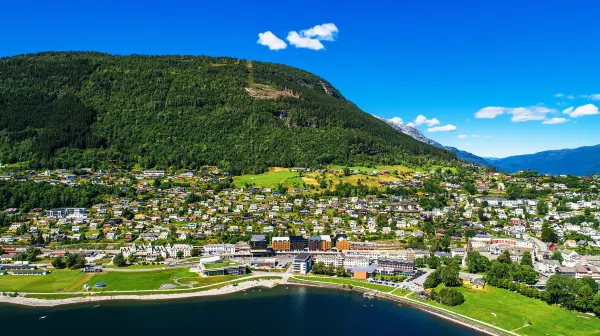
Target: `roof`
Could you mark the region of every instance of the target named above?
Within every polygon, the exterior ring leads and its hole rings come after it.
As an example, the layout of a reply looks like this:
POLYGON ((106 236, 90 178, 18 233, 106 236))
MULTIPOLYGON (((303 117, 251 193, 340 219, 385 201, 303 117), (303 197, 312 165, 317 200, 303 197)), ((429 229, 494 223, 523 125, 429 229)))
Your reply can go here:
POLYGON ((352 274, 353 273, 360 272, 373 273, 376 271, 377 267, 377 265, 375 264, 370 264, 372 265, 364 266, 356 266, 351 269, 352 274))
POLYGON ((301 261, 305 261, 311 258, 310 254, 308 253, 300 253, 293 259, 296 260, 301 261))

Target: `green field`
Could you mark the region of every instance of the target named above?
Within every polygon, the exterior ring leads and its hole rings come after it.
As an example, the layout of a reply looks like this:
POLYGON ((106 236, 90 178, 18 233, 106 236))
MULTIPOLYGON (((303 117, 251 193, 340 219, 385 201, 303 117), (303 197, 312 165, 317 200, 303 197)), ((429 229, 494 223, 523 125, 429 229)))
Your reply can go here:
POLYGON ((53 270, 50 274, 43 276, 26 276, 10 275, 0 276, 0 292, 70 292, 80 290, 82 287, 91 276, 91 275, 82 273, 77 270, 53 270))
POLYGON ((102 282, 107 286, 100 290, 112 291, 149 290, 159 289, 162 284, 174 284, 173 278, 189 278, 193 277, 200 278, 197 273, 192 273, 186 268, 175 268, 166 270, 142 272, 107 272, 99 274, 94 274, 87 283, 93 287, 97 282, 102 282))
POLYGON ((238 187, 242 187, 246 184, 254 185, 262 187, 267 187, 274 188, 281 184, 287 185, 288 187, 292 187, 295 182, 298 186, 302 186, 303 182, 302 178, 298 176, 300 173, 292 172, 288 169, 274 168, 269 171, 262 174, 235 176, 234 178, 234 184, 238 187))
POLYGON ((27 294, 26 297, 50 300, 55 300, 78 297, 100 296, 143 295, 168 294, 172 294, 189 293, 205 291, 213 289, 217 289, 225 286, 242 283, 242 282, 262 280, 278 280, 282 278, 279 276, 263 276, 251 278, 243 278, 233 281, 225 283, 224 281, 228 281, 234 278, 239 278, 240 276, 230 276, 225 279, 225 277, 220 277, 202 278, 202 280, 207 279, 206 283, 202 284, 198 284, 198 286, 205 286, 201 287, 185 288, 177 290, 166 290, 154 291, 134 292, 136 291, 128 292, 113 293, 109 292, 89 292, 85 294, 59 294, 55 295, 45 294, 27 294), (219 282, 213 283, 209 283, 211 279, 215 279, 219 282))
POLYGON ((512 291, 487 286, 484 292, 465 288, 458 288, 465 295, 465 302, 461 305, 454 307, 445 306, 432 301, 426 302, 488 323, 495 324, 500 327, 524 335, 540 336, 547 335, 566 335, 579 336, 597 334, 600 329, 600 318, 567 310, 554 305, 551 306, 542 301, 526 297, 512 291), (531 326, 524 327, 526 322, 530 322, 531 326))
POLYGON ((292 279, 303 281, 321 282, 342 285, 349 285, 366 288, 383 292, 390 292, 396 288, 377 284, 372 284, 365 281, 355 280, 347 278, 334 278, 326 277, 304 276, 294 276, 292 279))

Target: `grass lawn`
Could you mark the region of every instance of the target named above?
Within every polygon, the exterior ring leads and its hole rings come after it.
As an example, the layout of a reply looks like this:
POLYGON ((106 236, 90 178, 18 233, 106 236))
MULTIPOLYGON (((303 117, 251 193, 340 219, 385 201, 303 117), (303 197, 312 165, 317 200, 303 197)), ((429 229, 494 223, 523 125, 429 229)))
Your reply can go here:
POLYGON ((225 261, 227 262, 214 263, 208 264, 204 264, 204 266, 206 269, 210 269, 221 268, 231 266, 240 266, 241 264, 241 263, 229 261, 225 261))
POLYGON ((91 278, 91 275, 82 273, 77 270, 53 270, 50 274, 43 276, 28 276, 10 275, 0 276, 0 292, 70 292, 80 290, 87 280, 91 278))
POLYGON ((169 269, 157 271, 139 272, 106 272, 99 274, 94 274, 91 279, 86 283, 93 287, 97 282, 102 282, 107 286, 99 290, 113 291, 127 290, 148 290, 159 289, 161 285, 169 283, 174 284, 173 278, 186 278, 195 277, 200 278, 196 273, 192 273, 186 268, 175 268, 173 269, 169 269))
POLYGON ((313 276, 294 276, 292 279, 307 281, 313 281, 324 282, 333 284, 358 286, 383 292, 390 292, 395 289, 392 287, 376 284, 369 283, 365 281, 355 280, 348 278, 319 277, 313 276))
POLYGON ((461 305, 454 307, 450 307, 438 304, 432 301, 427 302, 488 323, 493 323, 502 328, 524 335, 540 336, 547 335, 588 335, 596 333, 596 330, 600 330, 600 319, 595 317, 571 311, 555 306, 551 306, 542 301, 526 297, 514 292, 498 288, 487 286, 484 291, 473 290, 465 288, 458 288, 465 295, 465 302, 461 305), (523 327, 526 322, 530 322, 531 326, 523 327))
POLYGON ((115 269, 155 269, 166 268, 168 264, 153 264, 155 265, 150 264, 146 265, 140 264, 132 264, 134 265, 129 265, 122 267, 118 267, 115 265, 105 265, 104 268, 115 269))
POLYGON ((269 171, 262 174, 252 175, 247 175, 237 176, 233 177, 234 183, 237 187, 243 187, 246 183, 250 184, 254 184, 261 187, 269 187, 274 188, 281 184, 289 185, 293 184, 293 180, 301 185, 303 181, 299 177, 299 173, 292 171, 286 168, 272 168, 269 171))
MULTIPOLYGON (((54 300, 78 297, 101 296, 110 296, 133 295, 145 295, 168 294, 175 294, 199 292, 213 289, 217 289, 225 286, 242 283, 242 282, 260 280, 280 280, 281 276, 263 276, 252 278, 242 278, 238 280, 225 283, 222 282, 230 280, 233 278, 239 278, 240 276, 230 276, 225 279, 222 277, 202 278, 205 279, 221 280, 219 282, 209 286, 201 288, 196 288, 196 287, 188 289, 186 288, 178 290, 165 290, 157 291, 135 292, 134 291, 130 292, 112 293, 108 292, 91 292, 84 294, 59 294, 57 295, 29 294, 25 297, 50 300, 54 300)), ((203 286, 207 286, 206 282, 203 286)))

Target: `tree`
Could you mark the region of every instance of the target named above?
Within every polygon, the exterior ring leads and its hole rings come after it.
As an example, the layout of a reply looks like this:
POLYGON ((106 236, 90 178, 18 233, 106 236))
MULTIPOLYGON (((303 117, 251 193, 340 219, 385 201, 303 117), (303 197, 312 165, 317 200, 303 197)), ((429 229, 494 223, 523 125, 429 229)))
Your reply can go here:
POLYGON ((508 250, 505 250, 498 256, 497 261, 500 263, 508 264, 512 264, 512 261, 510 253, 508 250))
POLYGON ((441 289, 438 296, 439 300, 438 302, 445 305, 450 306, 456 306, 461 304, 465 302, 464 296, 463 294, 454 288, 444 288, 442 289, 441 289))
POLYGON ((559 238, 555 231, 550 227, 548 223, 544 223, 542 226, 542 233, 541 237, 542 241, 547 242, 557 243, 559 238))
POLYGON ((347 273, 344 267, 340 265, 341 266, 337 266, 335 270, 336 276, 341 277, 346 277, 347 275, 347 273))
POLYGON ((54 268, 57 269, 63 269, 66 267, 65 262, 64 262, 62 257, 58 256, 54 258, 51 263, 54 268))
POLYGON ((478 252, 474 251, 467 254, 467 261, 468 271, 471 273, 482 273, 487 271, 490 266, 490 262, 488 258, 482 255, 478 252))
MULTIPOLYGON (((593 310, 594 306, 593 305, 594 294, 595 295, 594 291, 588 284, 581 286, 577 292, 577 296, 574 303, 576 309, 580 311, 584 311, 593 310)), ((594 286, 597 287, 597 284, 594 286)))
POLYGON ((315 274, 325 274, 326 272, 326 265, 322 262, 316 262, 312 267, 312 272, 315 274))
POLYGON ((545 203, 547 202, 540 201, 538 202, 537 203, 537 211, 538 215, 543 216, 544 216, 548 213, 549 209, 547 204, 545 203))
POLYGON ((201 254, 199 249, 195 248, 193 248, 191 252, 191 256, 193 257, 197 257, 201 255, 199 254, 201 254))
POLYGON ((176 258, 180 259, 184 257, 184 255, 183 251, 177 251, 176 254, 176 258))
POLYGON ((124 257, 122 253, 118 253, 120 254, 115 255, 113 259, 113 264, 117 266, 118 267, 122 267, 126 265, 126 262, 124 257))
POLYGON ((132 220, 134 218, 135 214, 128 208, 127 208, 123 210, 122 215, 122 216, 128 220, 132 220))
POLYGON ((533 268, 532 266, 528 265, 517 265, 513 273, 513 280, 517 281, 518 282, 524 282, 528 284, 535 284, 538 278, 538 274, 537 273, 533 268))
POLYGON ((461 285, 460 279, 459 276, 459 270, 458 268, 446 266, 447 267, 442 267, 440 274, 440 279, 443 284, 448 287, 456 287, 461 285))
POLYGON ((533 263, 531 254, 529 251, 525 251, 523 255, 520 263, 521 265, 525 265, 533 267, 533 263))
POLYGON ((423 284, 423 286, 425 289, 438 287, 437 286, 441 283, 441 272, 438 268, 436 270, 429 274, 429 275, 426 279, 423 284))
POLYGON ((560 263, 563 264, 561 263, 565 260, 564 259, 561 252, 557 250, 555 250, 552 255, 551 258, 551 260, 556 260, 560 263))
POLYGON ((78 254, 65 253, 65 266, 71 269, 79 269, 85 267, 86 261, 84 255, 80 253, 78 254))
POLYGON ((581 279, 580 280, 581 286, 585 286, 586 285, 590 287, 590 290, 591 288, 594 294, 595 294, 599 292, 598 284, 593 278, 589 277, 585 277, 581 279))
POLYGON ((440 265, 441 264, 440 260, 436 255, 432 254, 427 258, 427 263, 430 269, 437 269, 440 265))

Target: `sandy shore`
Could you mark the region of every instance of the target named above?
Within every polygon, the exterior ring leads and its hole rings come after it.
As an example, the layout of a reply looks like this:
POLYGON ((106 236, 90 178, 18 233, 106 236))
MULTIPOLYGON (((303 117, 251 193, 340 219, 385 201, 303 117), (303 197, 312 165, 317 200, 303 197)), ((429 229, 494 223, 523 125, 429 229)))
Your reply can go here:
POLYGON ((251 280, 238 283, 237 286, 230 285, 215 289, 211 289, 203 291, 172 294, 133 295, 98 296, 92 295, 85 297, 80 297, 63 299, 49 300, 34 298, 0 296, 0 303, 4 303, 37 307, 51 307, 63 305, 95 302, 113 300, 167 300, 199 297, 223 295, 238 292, 257 287, 264 287, 271 288, 277 285, 282 280, 251 280))

